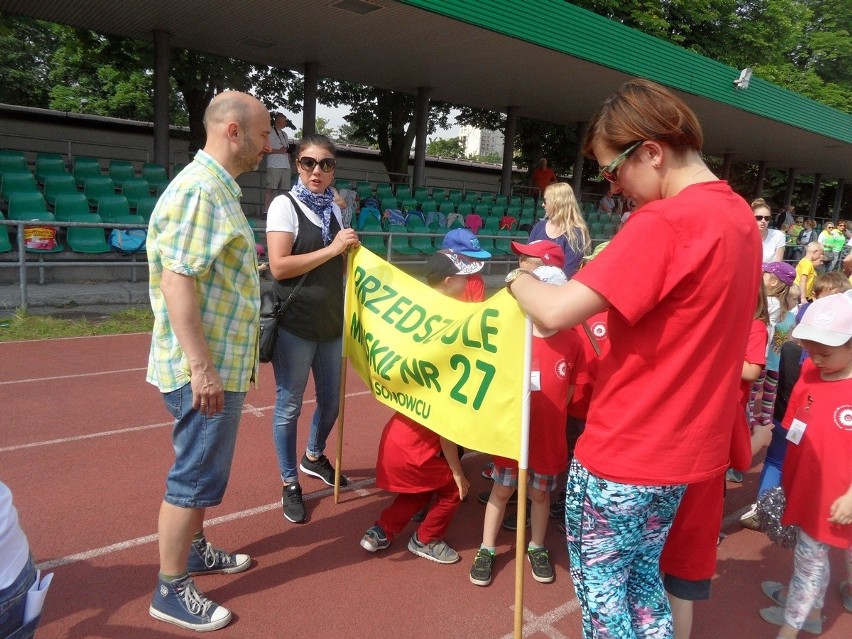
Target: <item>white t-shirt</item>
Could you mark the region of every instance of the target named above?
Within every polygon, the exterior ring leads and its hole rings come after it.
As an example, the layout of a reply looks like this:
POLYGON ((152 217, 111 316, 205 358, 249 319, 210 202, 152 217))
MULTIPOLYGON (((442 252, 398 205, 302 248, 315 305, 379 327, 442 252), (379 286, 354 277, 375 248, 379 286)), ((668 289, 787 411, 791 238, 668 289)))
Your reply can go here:
MULTIPOLYGON (((267 232, 285 232, 292 233, 295 240, 298 235, 298 228, 299 220, 290 199, 284 195, 279 195, 271 202, 267 215, 267 232)), ((318 227, 322 229, 322 222, 319 216, 293 195, 307 219, 318 227)), ((333 213, 341 229, 344 228, 340 209, 337 204, 332 203, 333 213)))
MULTIPOLYGON (((282 130, 272 127, 270 130, 269 140, 272 151, 289 148, 289 142, 287 134, 282 130)), ((290 169, 289 153, 271 153, 267 155, 267 168, 273 168, 290 169)))
POLYGON ((0 591, 12 585, 23 569, 29 557, 29 548, 27 538, 19 525, 17 512, 12 503, 12 493, 4 483, 0 482, 0 591))
POLYGON ((783 231, 773 229, 768 229, 767 236, 762 241, 763 253, 763 257, 762 261, 765 263, 775 261, 775 254, 778 248, 783 248, 786 244, 786 237, 783 231))

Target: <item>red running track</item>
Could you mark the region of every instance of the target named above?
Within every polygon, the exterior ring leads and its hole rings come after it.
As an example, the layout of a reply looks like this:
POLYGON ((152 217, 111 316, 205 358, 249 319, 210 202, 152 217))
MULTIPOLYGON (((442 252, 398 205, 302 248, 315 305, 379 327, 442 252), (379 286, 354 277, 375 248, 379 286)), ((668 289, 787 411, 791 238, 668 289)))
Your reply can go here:
MULTIPOLYGON (((147 611, 157 576, 156 518, 172 456, 169 433, 171 421, 156 390, 144 381, 149 334, 0 344, 0 394, 4 425, 0 432, 0 478, 11 487, 23 525, 42 569, 55 572, 38 638, 156 638, 194 635, 150 618, 147 611)), ((463 462, 472 484, 471 496, 460 509, 446 540, 462 554, 462 561, 449 567, 428 562, 408 553, 404 537, 375 557, 360 548, 359 539, 391 497, 374 486, 375 456, 380 432, 391 410, 377 403, 353 373, 348 376, 344 445, 344 470, 354 482, 335 506, 330 490, 317 480, 302 480, 310 520, 304 525, 289 524, 280 513, 280 484, 270 430, 275 385, 269 365, 261 366, 260 388, 249 391, 228 491, 222 505, 208 511, 207 534, 214 544, 252 555, 252 569, 239 575, 201 577, 197 581, 205 593, 234 611, 234 620, 216 637, 389 638, 454 638, 493 639, 511 636, 513 627, 514 533, 502 532, 494 583, 486 589, 469 584, 468 571, 481 538, 483 510, 475 495, 490 487, 478 474, 486 457, 469 453, 463 462)), ((762 534, 740 529, 735 521, 755 490, 758 465, 740 486, 732 485, 726 507, 728 536, 721 546, 712 600, 697 604, 693 639, 775 637, 775 630, 759 618, 756 610, 770 604, 760 592, 760 580, 787 580, 793 555, 770 544, 762 534)), ((553 524, 546 540, 558 572, 554 584, 539 584, 527 576, 524 601, 525 637, 580 638, 580 617, 570 578, 564 540, 553 524)), ((852 638, 852 614, 843 612, 836 585, 844 576, 840 553, 835 553, 826 608, 825 639, 852 638)), ((303 448, 312 409, 312 399, 300 419, 299 443, 303 448)), ((333 456, 336 429, 327 452, 333 456)))

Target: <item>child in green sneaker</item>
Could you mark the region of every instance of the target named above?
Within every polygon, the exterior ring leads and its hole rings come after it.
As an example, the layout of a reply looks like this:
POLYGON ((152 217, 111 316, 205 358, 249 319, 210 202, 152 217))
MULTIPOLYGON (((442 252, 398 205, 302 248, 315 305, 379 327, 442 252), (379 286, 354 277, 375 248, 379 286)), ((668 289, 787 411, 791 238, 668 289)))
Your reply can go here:
MULTIPOLYGON (((414 515, 434 501, 416 531, 409 540, 408 549, 414 554, 436 563, 451 564, 459 561, 459 554, 442 539, 448 528, 456 511, 467 493, 469 484, 460 463, 457 445, 404 415, 396 412, 386 425, 381 437, 376 467, 376 484, 383 489, 398 493, 395 499, 382 513, 374 525, 366 531, 360 542, 362 548, 373 553, 387 548, 395 537, 399 535, 414 515)), ((447 249, 436 252, 430 257, 426 266, 427 283, 434 289, 450 297, 461 299, 465 290, 467 276, 479 272, 484 263, 447 249)))
MULTIPOLYGON (((573 393, 577 369, 583 358, 583 350, 579 335, 574 330, 546 331, 533 325, 530 415, 529 424, 529 495, 532 501, 530 518, 531 537, 527 552, 534 579, 541 583, 551 583, 554 579, 554 570, 543 542, 550 515, 550 492, 556 488, 558 475, 567 469, 568 452, 565 431, 568 404, 573 393)), ((496 556, 496 537, 504 516, 507 502, 518 486, 518 469, 516 461, 495 456, 495 467, 492 473, 493 483, 484 518, 483 540, 470 572, 470 581, 479 587, 491 584, 493 566, 496 556)), ((534 269, 533 274, 543 281, 557 285, 565 284, 566 278, 559 265, 544 265, 534 269)), ((514 250, 522 255, 521 263, 530 261, 525 246, 513 246, 514 250)), ((538 241, 536 245, 545 245, 548 241, 538 241)))

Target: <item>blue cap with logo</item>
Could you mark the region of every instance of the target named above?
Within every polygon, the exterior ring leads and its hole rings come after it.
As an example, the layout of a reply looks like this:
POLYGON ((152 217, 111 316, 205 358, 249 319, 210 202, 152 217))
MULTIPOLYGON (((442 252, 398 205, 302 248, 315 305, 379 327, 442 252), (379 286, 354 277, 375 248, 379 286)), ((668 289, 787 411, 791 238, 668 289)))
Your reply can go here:
POLYGON ((472 231, 466 228, 458 228, 450 231, 445 235, 442 244, 442 248, 451 250, 469 257, 480 259, 487 259, 491 257, 491 253, 481 248, 479 241, 472 231))

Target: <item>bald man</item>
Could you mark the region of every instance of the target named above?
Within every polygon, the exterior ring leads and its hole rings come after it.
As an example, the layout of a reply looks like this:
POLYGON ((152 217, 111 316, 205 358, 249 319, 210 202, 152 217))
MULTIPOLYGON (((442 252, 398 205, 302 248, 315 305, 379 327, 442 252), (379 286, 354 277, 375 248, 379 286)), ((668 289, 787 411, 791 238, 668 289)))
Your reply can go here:
POLYGON ((149 611, 154 618, 196 631, 214 630, 228 625, 232 612, 206 598, 195 586, 192 576, 216 573, 238 573, 250 568, 251 557, 214 548, 203 535, 205 509, 221 503, 228 480, 245 394, 258 369, 259 283, 254 236, 240 205, 241 190, 235 179, 242 173, 255 170, 269 147, 269 113, 259 100, 244 93, 228 92, 215 96, 205 112, 206 145, 161 195, 150 220, 147 242, 150 300, 155 315, 146 381, 158 387, 174 420, 172 439, 176 461, 169 472, 158 521, 160 573, 149 611))

